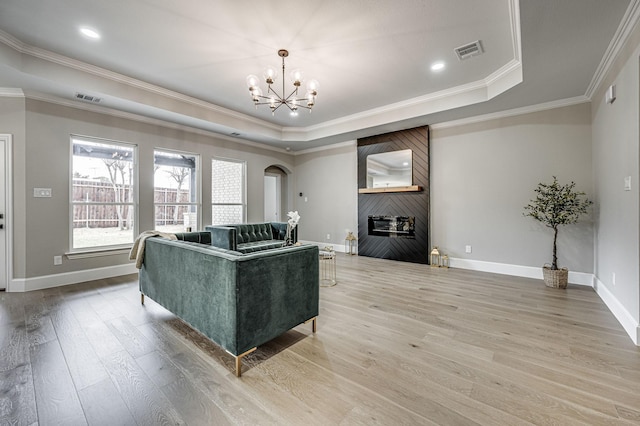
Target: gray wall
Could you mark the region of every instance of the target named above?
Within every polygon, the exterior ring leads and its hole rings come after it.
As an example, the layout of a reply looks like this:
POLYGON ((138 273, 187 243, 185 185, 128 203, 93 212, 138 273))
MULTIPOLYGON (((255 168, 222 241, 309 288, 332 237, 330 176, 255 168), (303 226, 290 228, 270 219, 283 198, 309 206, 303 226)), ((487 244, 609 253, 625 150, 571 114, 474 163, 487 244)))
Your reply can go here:
MULTIPOLYGON (((433 125, 431 136, 431 242, 451 257, 526 266, 538 267, 551 262, 552 232, 532 219, 522 216, 523 208, 534 195, 533 189, 541 181, 549 182, 555 174, 561 182, 575 181, 578 189, 592 196, 590 105, 586 103, 574 106, 457 126, 433 125), (465 245, 472 245, 472 254, 465 253, 465 245)), ((576 272, 593 273, 593 239, 592 222, 587 217, 583 222, 560 229, 558 245, 559 265, 576 272)))
POLYGON ((331 244, 338 250, 343 249, 347 232, 350 231, 357 235, 357 158, 356 141, 336 146, 332 148, 295 156, 295 167, 294 204, 301 217, 300 221, 299 238, 303 240, 331 244), (330 239, 325 238, 330 233, 330 239), (303 196, 298 196, 301 191, 303 196))
POLYGON ((164 127, 30 99, 26 99, 26 126, 15 125, 25 113, 25 99, 0 98, 0 132, 14 133, 14 207, 16 211, 14 231, 14 278, 27 278, 118 265, 129 262, 126 255, 114 255, 74 260, 64 259, 63 265, 53 266, 53 256, 69 252, 69 202, 70 134, 77 134, 138 144, 140 193, 139 200, 140 231, 153 228, 153 148, 167 148, 200 154, 202 167, 202 211, 203 225, 211 223, 211 159, 215 156, 247 161, 248 221, 263 221, 264 170, 272 164, 293 171, 293 156, 287 153, 258 148, 205 134, 164 127), (53 198, 36 198, 32 196, 34 187, 52 187, 53 198), (26 170, 25 179, 20 176, 26 170))
POLYGON ((638 126, 640 111, 638 96, 640 92, 639 81, 640 29, 636 28, 629 42, 624 49, 592 100, 593 160, 595 191, 597 206, 597 219, 595 249, 595 275, 606 288, 634 319, 637 324, 640 318, 639 247, 639 183, 639 142, 640 138, 638 126), (616 84, 617 98, 613 104, 606 104, 604 92, 610 84, 616 84), (624 180, 625 176, 631 176, 631 191, 624 191, 624 180), (614 272, 616 277, 615 286, 613 280, 614 272))

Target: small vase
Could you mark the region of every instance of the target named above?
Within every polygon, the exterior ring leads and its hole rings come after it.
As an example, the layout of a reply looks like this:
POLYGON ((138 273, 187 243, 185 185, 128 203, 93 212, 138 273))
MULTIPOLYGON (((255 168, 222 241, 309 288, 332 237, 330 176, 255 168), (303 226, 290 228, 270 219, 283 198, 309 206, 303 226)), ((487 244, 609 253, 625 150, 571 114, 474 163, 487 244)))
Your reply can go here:
POLYGON ((289 246, 293 245, 292 239, 291 236, 291 225, 288 224, 287 227, 285 239, 285 246, 289 246))

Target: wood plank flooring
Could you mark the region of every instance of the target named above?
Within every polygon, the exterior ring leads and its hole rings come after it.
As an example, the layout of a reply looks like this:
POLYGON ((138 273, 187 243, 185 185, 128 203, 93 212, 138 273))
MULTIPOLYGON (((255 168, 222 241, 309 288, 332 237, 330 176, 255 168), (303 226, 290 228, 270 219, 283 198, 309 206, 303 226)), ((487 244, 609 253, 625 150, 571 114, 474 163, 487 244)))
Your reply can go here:
POLYGON ((339 254, 337 261, 338 285, 321 289, 318 333, 313 336, 310 324, 302 325, 263 346, 245 358, 242 378, 235 378, 233 358, 150 299, 141 306, 136 275, 127 276, 26 293, 0 293, 0 425, 161 425, 168 424, 211 425, 243 424, 278 425, 519 425, 532 424, 587 425, 640 424, 640 352, 591 288, 570 285, 567 290, 547 289, 542 281, 339 254))

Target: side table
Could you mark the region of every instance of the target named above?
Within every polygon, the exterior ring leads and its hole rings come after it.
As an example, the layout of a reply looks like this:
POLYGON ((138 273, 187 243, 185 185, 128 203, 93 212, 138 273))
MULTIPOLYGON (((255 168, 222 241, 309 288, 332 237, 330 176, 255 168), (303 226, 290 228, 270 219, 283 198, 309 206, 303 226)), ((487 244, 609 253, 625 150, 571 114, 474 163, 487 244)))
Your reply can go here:
POLYGON ((329 287, 337 285, 336 270, 336 254, 332 247, 326 247, 319 251, 320 271, 320 287, 329 287))

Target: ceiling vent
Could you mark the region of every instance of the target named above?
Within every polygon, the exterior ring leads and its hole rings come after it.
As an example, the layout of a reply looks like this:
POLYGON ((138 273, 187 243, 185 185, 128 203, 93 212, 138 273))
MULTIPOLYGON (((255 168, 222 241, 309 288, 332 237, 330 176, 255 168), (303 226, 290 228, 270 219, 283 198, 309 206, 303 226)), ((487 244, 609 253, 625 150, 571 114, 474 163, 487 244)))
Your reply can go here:
POLYGON ((459 59, 460 60, 464 60, 484 53, 480 39, 479 41, 472 42, 454 49, 459 59))
POLYGON ((76 93, 75 96, 76 99, 81 100, 87 102, 95 103, 99 103, 103 100, 101 98, 93 96, 80 93, 76 93))

